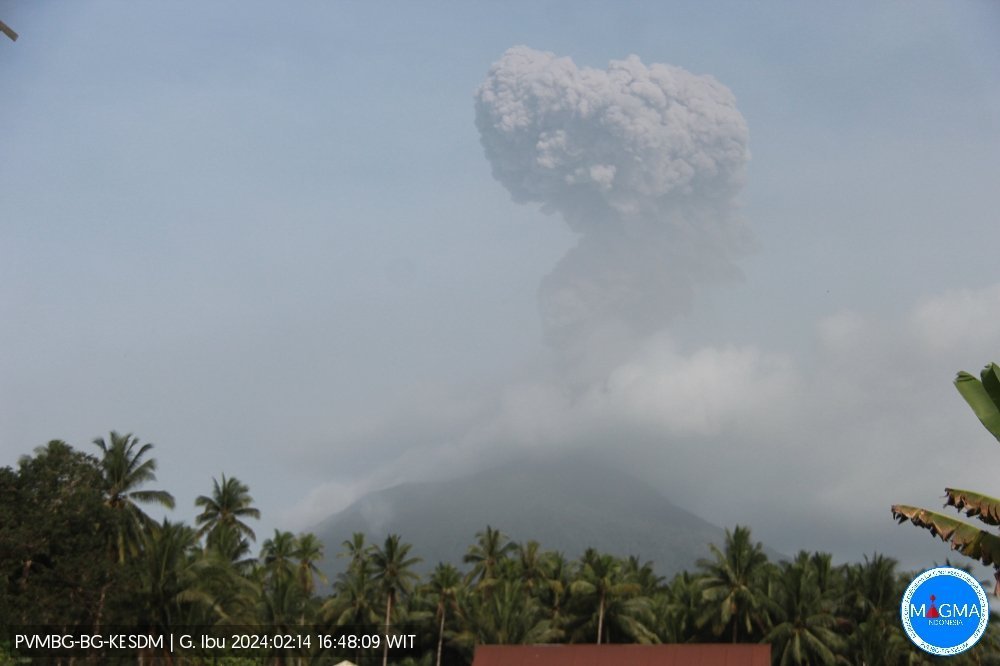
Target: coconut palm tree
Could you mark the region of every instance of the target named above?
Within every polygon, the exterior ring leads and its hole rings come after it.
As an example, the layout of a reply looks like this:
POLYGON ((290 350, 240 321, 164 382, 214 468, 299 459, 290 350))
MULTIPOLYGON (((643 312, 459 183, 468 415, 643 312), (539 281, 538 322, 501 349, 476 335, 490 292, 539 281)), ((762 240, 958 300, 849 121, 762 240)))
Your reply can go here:
POLYGON ((256 564, 258 560, 251 556, 251 547, 249 541, 235 529, 226 525, 220 525, 213 529, 206 540, 205 549, 206 554, 213 554, 223 560, 229 562, 240 575, 249 575, 256 564))
POLYGON ((912 575, 905 575, 897 572, 897 563, 894 559, 875 553, 870 557, 866 555, 862 563, 849 565, 845 570, 845 592, 841 601, 842 612, 850 621, 848 637, 852 663, 871 664, 897 664, 920 663, 914 654, 912 643, 906 636, 899 621, 899 601, 912 575))
MULTIPOLYGON (((370 555, 373 568, 373 579, 385 597, 385 620, 384 624, 385 634, 389 634, 393 604, 400 595, 408 594, 411 590, 413 581, 419 578, 410 568, 422 560, 417 557, 408 557, 412 544, 402 543, 399 535, 389 534, 382 548, 376 547, 370 555)), ((386 666, 388 658, 388 641, 386 641, 383 656, 383 666, 386 666)))
MULTIPOLYGON (((379 623, 378 601, 376 599, 377 588, 373 581, 370 548, 366 546, 364 534, 359 532, 352 535, 352 539, 343 541, 344 550, 337 557, 346 557, 350 560, 347 569, 339 574, 333 586, 334 594, 325 601, 320 609, 320 618, 335 627, 352 626, 361 631, 367 631, 379 623)), ((361 663, 361 647, 354 661, 361 663)))
POLYGON ((544 585, 539 592, 538 597, 554 627, 562 629, 565 619, 563 614, 565 606, 569 598, 569 591, 571 583, 571 565, 567 559, 562 553, 554 551, 546 551, 542 557, 542 561, 545 579, 544 585))
POLYGON ((262 615, 266 624, 288 632, 297 623, 304 624, 307 611, 308 597, 299 583, 294 557, 298 545, 296 537, 290 532, 275 529, 273 538, 265 540, 262 546, 260 557, 263 566, 258 570, 262 585, 262 615))
POLYGON ((896 570, 897 560, 874 552, 871 557, 865 555, 863 563, 851 565, 846 570, 847 584, 843 605, 857 622, 861 622, 875 614, 890 611, 894 616, 898 610, 899 597, 902 592, 899 585, 899 575, 896 570))
POLYGON ((252 506, 253 500, 249 493, 249 488, 235 477, 228 478, 222 473, 221 482, 213 478, 213 496, 199 496, 195 501, 195 505, 203 508, 202 513, 196 517, 196 522, 199 526, 198 536, 209 534, 219 526, 223 524, 255 542, 255 532, 243 521, 248 518, 260 519, 260 511, 252 506))
POLYGON ((265 578, 269 583, 273 584, 293 578, 295 567, 293 560, 297 545, 295 537, 291 532, 276 530, 273 538, 265 540, 262 546, 260 559, 263 563, 263 570, 265 578))
POLYGON ((323 618, 335 627, 350 625, 361 627, 366 627, 377 624, 379 620, 375 597, 376 587, 372 580, 371 570, 367 565, 357 569, 350 569, 339 574, 334 584, 334 594, 325 602, 320 611, 323 618))
POLYGON ((137 564, 137 581, 140 593, 140 602, 135 610, 140 624, 163 635, 169 632, 173 626, 192 620, 196 614, 195 606, 200 604, 210 608, 215 604, 200 584, 198 539, 193 529, 182 523, 173 523, 164 518, 162 523, 144 533, 143 546, 137 564))
MULTIPOLYGON (((218 621, 224 621, 229 624, 249 626, 258 622, 258 611, 263 592, 254 575, 257 560, 249 555, 249 543, 233 530, 223 527, 213 532, 213 538, 201 549, 196 551, 190 562, 190 573, 195 577, 194 588, 200 605, 198 614, 192 624, 210 625, 218 621)), ((189 528, 192 532, 197 542, 197 532, 189 528)))
POLYGON ((562 632, 553 626, 551 620, 545 618, 545 613, 535 598, 524 596, 523 584, 516 580, 499 580, 490 595, 484 595, 473 589, 465 591, 458 596, 461 630, 453 639, 453 643, 467 654, 471 654, 477 644, 507 644, 551 643, 561 638, 562 632))
POLYGON ((345 540, 341 543, 343 550, 336 556, 339 558, 348 558, 348 568, 359 570, 364 567, 367 562, 369 555, 368 545, 365 542, 365 534, 361 532, 354 532, 350 540, 345 540))
POLYGON ((428 590, 432 598, 436 600, 435 617, 439 622, 435 665, 440 666, 443 647, 444 632, 446 620, 449 608, 454 608, 459 593, 462 587, 461 573, 451 564, 439 563, 432 574, 428 586, 428 590))
POLYGON ((772 645, 775 661, 782 666, 799 666, 806 664, 829 666, 847 661, 840 653, 846 648, 846 641, 835 631, 838 621, 833 612, 836 607, 833 590, 829 585, 825 591, 821 582, 823 558, 813 559, 804 550, 790 563, 783 563, 777 581, 776 623, 763 640, 772 645))
POLYGON ((296 541, 296 545, 293 556, 298 562, 297 567, 297 577, 300 585, 307 597, 311 597, 315 588, 315 579, 319 579, 322 583, 326 584, 328 580, 324 573, 318 568, 317 563, 323 559, 323 544, 313 533, 306 533, 299 536, 296 541))
POLYGON ((642 562, 637 556, 631 555, 623 563, 623 569, 625 576, 637 583, 640 587, 642 595, 651 596, 660 589, 663 583, 663 578, 655 574, 654 566, 651 561, 642 562))
POLYGON ((595 630, 595 643, 608 642, 612 616, 617 634, 629 642, 651 643, 659 641, 650 627, 654 619, 650 599, 640 596, 641 586, 636 580, 627 575, 622 561, 609 554, 601 554, 591 548, 586 551, 581 561, 581 566, 577 579, 570 584, 570 591, 576 603, 585 613, 576 633, 578 637, 595 630))
POLYGON ((531 596, 535 594, 537 589, 544 587, 546 578, 544 554, 540 549, 539 541, 530 540, 524 544, 516 544, 514 549, 517 555, 515 569, 515 574, 524 584, 526 595, 531 596))
POLYGON ((143 529, 149 529, 157 523, 137 506, 141 503, 155 503, 170 509, 174 508, 174 498, 170 493, 160 490, 141 490, 140 486, 157 479, 155 473, 157 464, 154 458, 143 459, 153 447, 152 443, 140 444, 139 439, 130 433, 123 435, 111 430, 108 440, 97 438, 92 442, 101 449, 102 454, 100 462, 103 476, 105 503, 120 514, 117 541, 118 561, 124 562, 127 550, 135 554, 143 529))
POLYGON ((463 559, 464 563, 470 563, 474 565, 467 577, 467 582, 475 581, 478 586, 487 590, 495 582, 500 564, 517 548, 516 544, 508 540, 507 536, 498 530, 487 525, 486 530, 476 533, 477 543, 469 547, 467 552, 463 559))
POLYGON ((702 612, 702 585, 700 580, 687 571, 682 571, 673 578, 663 591, 657 594, 654 599, 654 612, 658 619, 657 625, 660 629, 660 638, 662 642, 675 643, 691 642, 698 638, 698 621, 702 612))
POLYGON ((749 528, 737 526, 733 532, 726 531, 725 548, 721 551, 714 543, 709 546, 714 559, 700 559, 697 564, 704 574, 701 580, 704 609, 699 620, 699 626, 710 626, 717 637, 728 630, 734 643, 759 637, 762 632, 766 610, 764 587, 767 574, 770 565, 760 543, 752 543, 749 528))

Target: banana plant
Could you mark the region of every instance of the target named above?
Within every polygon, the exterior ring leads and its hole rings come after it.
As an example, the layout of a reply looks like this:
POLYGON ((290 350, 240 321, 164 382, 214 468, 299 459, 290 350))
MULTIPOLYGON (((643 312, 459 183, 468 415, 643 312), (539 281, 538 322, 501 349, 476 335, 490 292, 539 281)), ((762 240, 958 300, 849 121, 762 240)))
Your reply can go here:
MULTIPOLYGON (((893 505, 891 509, 893 517, 901 524, 908 520, 919 527, 929 530, 931 534, 950 544, 953 549, 968 557, 995 567, 996 593, 1000 594, 1000 535, 951 516, 921 508, 905 505, 893 505)), ((983 369, 978 379, 969 373, 959 372, 954 383, 959 392, 988 431, 1000 442, 1000 369, 994 362, 983 369)), ((945 507, 951 507, 990 526, 1000 526, 1000 499, 972 491, 950 488, 945 488, 945 507)))

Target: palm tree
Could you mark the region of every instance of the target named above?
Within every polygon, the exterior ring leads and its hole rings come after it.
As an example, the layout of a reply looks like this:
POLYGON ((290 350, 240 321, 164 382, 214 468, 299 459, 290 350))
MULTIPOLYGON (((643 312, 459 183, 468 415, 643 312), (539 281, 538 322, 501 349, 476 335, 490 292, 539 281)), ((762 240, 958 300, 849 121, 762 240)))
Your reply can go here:
POLYGON ((562 553, 554 551, 546 551, 543 555, 542 560, 545 579, 539 597, 546 610, 553 627, 561 628, 564 622, 563 611, 568 598, 570 585, 571 569, 570 563, 562 553))
POLYGON ((897 560, 875 553, 870 558, 866 555, 863 563, 851 565, 846 568, 846 593, 842 599, 843 613, 852 621, 849 636, 852 662, 868 664, 886 664, 903 663, 904 657, 910 653, 911 643, 903 632, 899 620, 899 601, 907 584, 896 570, 897 560))
MULTIPOLYGON (((196 550, 190 561, 190 574, 194 577, 193 592, 184 593, 186 598, 194 595, 200 603, 200 613, 192 624, 210 625, 218 621, 224 621, 230 624, 247 626, 257 623, 262 591, 253 572, 258 560, 250 556, 249 543, 232 529, 221 527, 212 533, 212 537, 200 551, 196 550)), ((193 536, 197 542, 197 531, 188 527, 193 536)))
POLYGON ((654 600, 655 610, 658 620, 661 641, 672 643, 692 642, 698 638, 698 621, 702 612, 702 582, 687 571, 683 571, 675 575, 664 591, 658 594, 654 600))
POLYGON ((891 611, 894 615, 898 609, 900 591, 898 582, 899 576, 896 571, 897 563, 895 559, 875 553, 870 558, 865 554, 863 563, 850 566, 847 570, 847 594, 844 600, 844 604, 854 618, 861 622, 877 613, 891 611))
POLYGON ((287 631, 297 623, 300 627, 306 625, 307 619, 313 617, 319 602, 312 598, 312 577, 315 566, 314 562, 321 557, 322 547, 314 535, 308 534, 299 539, 290 532, 275 529, 273 538, 265 540, 261 549, 260 559, 263 565, 258 571, 262 587, 262 606, 263 618, 268 625, 287 631))
POLYGON ((551 643, 560 638, 563 633, 553 626, 551 620, 546 619, 544 611, 533 597, 525 598, 523 584, 516 580, 505 580, 497 583, 492 593, 488 595, 479 594, 474 590, 467 590, 459 596, 459 606, 463 629, 454 639, 454 643, 467 653, 471 653, 477 644, 508 644, 551 643))
POLYGON ((528 596, 535 594, 537 588, 544 586, 546 578, 545 564, 539 541, 530 540, 525 544, 516 544, 515 549, 517 554, 516 567, 516 575, 524 584, 525 591, 528 596))
MULTIPOLYGON (((410 568, 415 564, 419 563, 422 559, 408 556, 412 544, 401 543, 399 535, 391 534, 386 539, 383 548, 375 548, 372 552, 373 578, 380 588, 386 599, 384 628, 386 637, 389 632, 393 602, 402 594, 408 594, 412 588, 412 581, 419 578, 410 568)), ((386 666, 388 657, 388 642, 386 639, 382 666, 386 666)))
POLYGON ((370 552, 365 542, 365 534, 361 532, 354 532, 351 539, 342 542, 343 550, 336 556, 339 558, 349 558, 348 569, 358 571, 364 569, 367 565, 370 552))
POLYGON ((206 540, 205 549, 206 553, 213 554, 232 565, 236 571, 244 575, 249 574, 258 560, 250 555, 251 549, 249 541, 235 529, 225 525, 219 525, 211 532, 206 540))
POLYGON ((364 626, 372 625, 378 622, 378 614, 375 609, 375 586, 372 580, 371 570, 367 565, 358 569, 350 569, 339 574, 334 584, 334 594, 324 603, 321 612, 328 622, 338 627, 347 625, 364 626))
POLYGON ((828 588, 825 592, 820 581, 823 558, 812 560, 807 552, 800 552, 793 562, 783 564, 777 580, 777 615, 780 620, 763 639, 771 644, 776 662, 783 666, 799 666, 806 664, 830 666, 844 660, 836 655, 846 647, 843 638, 836 633, 837 620, 834 615, 834 593, 828 588))
POLYGON ((294 536, 291 532, 276 530, 273 539, 266 539, 262 546, 260 558, 264 565, 265 578, 273 584, 292 578, 294 573, 294 565, 293 560, 297 544, 294 536))
POLYGON ((436 605, 435 616, 439 621, 436 657, 436 666, 440 666, 442 653, 445 624, 449 607, 454 607, 462 585, 460 572, 452 564, 439 563, 432 574, 428 586, 430 594, 436 599, 436 605))
POLYGON ((297 620, 301 622, 304 611, 304 601, 301 590, 291 576, 269 579, 262 588, 260 598, 260 614, 262 623, 278 631, 285 632, 291 631, 297 620))
POLYGON ((727 530, 724 552, 712 543, 710 547, 714 560, 701 559, 696 563, 704 573, 702 580, 702 595, 705 605, 699 624, 703 626, 711 625, 716 636, 729 629, 733 643, 739 642, 742 634, 742 639, 750 639, 762 630, 765 601, 764 585, 769 563, 760 543, 752 544, 749 528, 737 526, 733 532, 727 530))
MULTIPOLYGON (((891 509, 893 517, 900 523, 909 521, 918 526, 929 530, 931 534, 951 543, 952 548, 971 558, 993 566, 996 583, 995 593, 1000 593, 1000 536, 965 522, 940 513, 908 505, 893 505, 891 509)), ((965 372, 959 372, 954 382, 956 388, 988 431, 1000 442, 1000 367, 991 362, 981 371, 980 380, 965 372)), ((972 491, 945 488, 946 504, 990 526, 1000 526, 1000 499, 995 498, 972 491)))
POLYGON ((101 465, 103 476, 105 503, 120 514, 117 540, 118 560, 124 562, 127 550, 136 551, 143 530, 152 528, 156 523, 138 507, 139 503, 156 503, 171 509, 175 506, 173 495, 163 490, 139 490, 140 486, 156 479, 155 471, 157 466, 155 458, 143 459, 153 447, 152 443, 140 444, 138 439, 131 434, 121 435, 115 431, 110 431, 109 442, 99 437, 92 442, 102 450, 101 465))
POLYGON ((835 600, 844 593, 844 572, 843 567, 834 567, 832 563, 832 554, 823 552, 816 552, 809 556, 809 561, 816 574, 816 581, 821 593, 835 600))
POLYGON ((621 561, 610 554, 600 554, 591 548, 585 552, 578 578, 570 586, 570 591, 580 605, 590 610, 590 615, 578 631, 593 630, 596 622, 596 644, 606 643, 609 636, 607 619, 612 615, 617 629, 627 640, 642 643, 658 642, 658 638, 649 628, 653 620, 649 598, 639 596, 642 586, 627 575, 621 561))
POLYGON ((316 563, 323 559, 323 544, 313 533, 307 533, 299 536, 296 541, 296 547, 293 555, 298 561, 297 570, 299 583, 307 597, 311 597, 315 588, 314 579, 318 578, 322 583, 326 584, 328 580, 324 573, 319 569, 316 563))
POLYGON ((260 511, 252 507, 253 499, 249 494, 249 488, 235 477, 228 478, 222 473, 221 482, 213 478, 213 492, 211 497, 199 496, 195 501, 195 505, 203 508, 203 512, 196 517, 196 522, 199 526, 198 536, 209 534, 222 524, 255 541, 255 533, 243 520, 247 518, 260 519, 260 511))
POLYGON ((173 523, 165 520, 145 533, 143 547, 138 562, 137 575, 141 601, 136 610, 140 626, 164 635, 178 624, 194 624, 208 614, 218 615, 218 605, 204 582, 214 577, 204 570, 212 565, 211 560, 200 559, 196 533, 192 528, 182 523, 173 523))
POLYGON ((473 567, 466 580, 471 581, 475 580, 478 586, 488 589, 495 581, 498 567, 517 548, 516 544, 508 540, 503 533, 487 525, 486 530, 476 533, 477 543, 469 548, 463 559, 464 563, 473 563, 473 567))

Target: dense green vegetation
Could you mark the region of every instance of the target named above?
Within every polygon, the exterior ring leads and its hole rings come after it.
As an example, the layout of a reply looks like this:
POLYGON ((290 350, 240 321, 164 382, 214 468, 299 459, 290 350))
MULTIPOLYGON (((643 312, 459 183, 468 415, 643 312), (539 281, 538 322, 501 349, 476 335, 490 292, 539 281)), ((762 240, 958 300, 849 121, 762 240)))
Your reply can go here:
MULTIPOLYGON (((7 633, 0 651, 0 663, 13 662, 12 627, 43 624, 64 631, 139 631, 165 635, 190 627, 244 627, 265 633, 302 631, 305 635, 344 632, 417 634, 414 648, 321 645, 314 637, 308 649, 247 652, 174 648, 170 663, 331 663, 343 658, 362 664, 469 664, 477 643, 769 642, 776 664, 914 664, 930 662, 903 635, 898 618, 899 599, 912 574, 901 573, 892 559, 875 553, 856 564, 834 565, 829 554, 801 552, 788 562, 771 562, 745 526, 729 531, 723 544, 706 544, 706 556, 695 569, 666 580, 657 575, 652 563, 588 550, 575 562, 534 542, 517 543, 490 525, 474 536, 464 556, 464 571, 443 562, 424 580, 413 571, 420 555, 394 534, 373 545, 360 534, 347 535, 338 548, 347 565, 327 596, 317 564, 324 556, 324 546, 312 535, 277 531, 257 548, 251 521, 260 517, 248 487, 233 476, 214 480, 211 494, 197 498, 196 525, 152 520, 143 509, 151 503, 173 507, 171 494, 146 487, 155 482, 156 463, 149 444, 112 432, 108 440, 96 440, 96 456, 54 440, 0 473, 0 624, 7 633)), ((95 663, 168 660, 162 649, 132 653, 91 651, 95 663)), ((997 635, 993 628, 976 648, 951 663, 995 663, 997 635)))

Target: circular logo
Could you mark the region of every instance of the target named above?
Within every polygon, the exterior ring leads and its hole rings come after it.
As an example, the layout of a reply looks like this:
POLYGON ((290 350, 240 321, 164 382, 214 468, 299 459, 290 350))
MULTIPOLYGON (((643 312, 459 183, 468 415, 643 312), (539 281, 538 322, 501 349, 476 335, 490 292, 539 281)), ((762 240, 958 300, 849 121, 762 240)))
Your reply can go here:
POLYGON ((901 605, 901 615, 903 627, 909 637, 919 648, 933 655, 947 656, 960 654, 973 646, 984 635, 989 619, 989 607, 985 591, 978 581, 970 574, 962 570, 949 567, 938 567, 924 572, 913 580, 904 593, 901 605))

